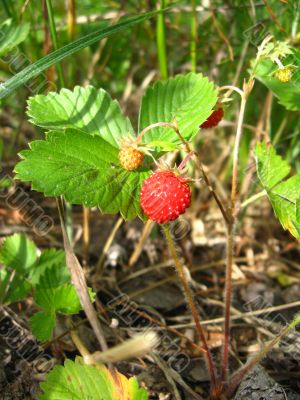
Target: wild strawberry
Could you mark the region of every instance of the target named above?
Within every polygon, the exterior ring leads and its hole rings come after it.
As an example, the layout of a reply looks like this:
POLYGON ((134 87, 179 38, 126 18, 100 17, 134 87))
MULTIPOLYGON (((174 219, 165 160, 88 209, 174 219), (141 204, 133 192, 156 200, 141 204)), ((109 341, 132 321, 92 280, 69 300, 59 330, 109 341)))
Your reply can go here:
POLYGON ((222 119, 224 115, 224 111, 222 107, 218 107, 220 108, 215 109, 205 122, 200 125, 200 128, 206 129, 215 127, 216 126, 217 126, 222 119))
POLYGON ((118 156, 119 158, 120 163, 125 170, 131 171, 136 169, 142 165, 144 158, 144 153, 133 147, 129 146, 125 146, 121 148, 121 149, 118 156))
POLYGON ((191 198, 191 190, 187 183, 189 179, 175 175, 175 173, 169 170, 156 172, 144 181, 140 192, 141 206, 144 212, 150 219, 159 223, 163 223, 177 219, 179 215, 184 213, 186 209, 190 206, 191 198))
POLYGON ((287 67, 279 68, 275 73, 275 77, 280 81, 284 83, 286 83, 290 81, 292 77, 293 71, 292 73, 292 68, 289 66, 285 66, 287 67))

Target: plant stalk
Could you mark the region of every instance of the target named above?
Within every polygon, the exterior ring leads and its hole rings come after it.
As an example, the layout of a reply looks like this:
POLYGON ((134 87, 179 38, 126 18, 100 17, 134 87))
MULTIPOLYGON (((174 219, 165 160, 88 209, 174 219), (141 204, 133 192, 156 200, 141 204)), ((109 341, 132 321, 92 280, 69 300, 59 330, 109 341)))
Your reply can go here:
POLYGON ((253 195, 243 202, 240 206, 241 209, 246 207, 250 204, 267 195, 267 194, 266 190, 264 190, 258 193, 253 195))
POLYGON ((65 225, 64 216, 65 215, 64 210, 63 200, 61 197, 57 197, 56 200, 60 219, 63 238, 64 247, 66 255, 66 263, 70 273, 71 279, 79 299, 82 307, 85 312, 90 324, 91 325, 98 340, 101 350, 104 351, 108 349, 104 334, 99 320, 90 298, 88 289, 85 277, 81 266, 71 246, 68 235, 65 225))
POLYGON ((197 43, 198 39, 197 30, 197 15, 196 4, 196 0, 191 1, 192 5, 191 26, 191 42, 190 47, 191 67, 191 71, 195 73, 196 73, 197 59, 197 43))
POLYGON ((233 156, 232 178, 231 191, 231 200, 230 215, 231 217, 227 226, 227 257, 225 283, 225 313, 224 330, 223 353, 223 357, 221 373, 221 381, 223 385, 227 379, 229 354, 230 334, 230 314, 232 282, 232 272, 234 257, 233 247, 234 243, 234 231, 236 216, 236 201, 237 195, 238 173, 239 151, 242 133, 244 115, 247 98, 246 89, 242 95, 236 135, 233 156))
POLYGON ((161 0, 159 6, 157 7, 161 10, 160 11, 157 18, 156 33, 157 47, 159 67, 160 71, 161 79, 166 80, 168 77, 168 71, 167 62, 166 47, 165 30, 164 11, 163 11, 166 5, 167 0, 161 0))
POLYGON ((170 230, 168 225, 164 224, 160 226, 162 226, 168 245, 168 246, 181 282, 187 302, 195 322, 196 327, 199 338, 201 340, 205 353, 209 371, 211 380, 212 390, 212 394, 216 393, 217 386, 215 373, 215 369, 213 363, 212 358, 207 342, 204 331, 201 324, 197 310, 194 300, 193 295, 188 282, 182 265, 178 257, 177 253, 170 230))
MULTIPOLYGON (((52 5, 51 0, 46 0, 46 4, 47 8, 49 21, 51 36, 54 49, 55 50, 59 49, 58 48, 58 41, 56 29, 55 22, 52 5)), ((56 65, 60 86, 63 87, 65 86, 63 72, 62 67, 60 63, 57 63, 56 65)))

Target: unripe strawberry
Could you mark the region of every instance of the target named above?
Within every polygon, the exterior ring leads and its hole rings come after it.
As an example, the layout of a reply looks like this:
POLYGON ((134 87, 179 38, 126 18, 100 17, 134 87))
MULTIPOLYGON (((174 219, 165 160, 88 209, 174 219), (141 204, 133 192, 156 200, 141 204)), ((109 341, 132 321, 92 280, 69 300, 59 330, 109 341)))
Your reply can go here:
POLYGON ((176 219, 190 206, 191 200, 191 190, 187 183, 189 179, 175 175, 175 173, 169 170, 164 171, 158 171, 156 172, 144 181, 141 189, 140 196, 141 206, 145 214, 152 220, 162 224, 176 219))
POLYGON ((220 108, 215 109, 205 122, 200 125, 200 128, 206 129, 215 127, 216 126, 217 126, 222 119, 224 115, 224 111, 222 107, 218 107, 220 108))
POLYGON ((144 158, 144 153, 140 151, 133 147, 127 146, 125 146, 120 150, 119 155, 119 159, 120 163, 125 170, 131 171, 136 169, 142 165, 144 158))
POLYGON ((288 67, 279 68, 275 73, 275 77, 280 81, 284 83, 286 83, 290 81, 292 77, 293 72, 291 67, 287 66, 288 67))

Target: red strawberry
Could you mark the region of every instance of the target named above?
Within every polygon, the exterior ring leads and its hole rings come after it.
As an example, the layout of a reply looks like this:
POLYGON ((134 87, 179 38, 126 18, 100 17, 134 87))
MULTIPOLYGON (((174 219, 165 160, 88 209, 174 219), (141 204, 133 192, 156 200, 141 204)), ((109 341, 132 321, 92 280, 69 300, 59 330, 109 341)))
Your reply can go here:
POLYGON ((179 215, 184 213, 186 209, 190 206, 191 198, 191 190, 187 183, 188 179, 175 175, 175 173, 169 170, 164 171, 158 171, 145 180, 143 183, 140 194, 141 202, 141 206, 144 212, 150 219, 159 223, 163 223, 177 219, 179 215))
POLYGON ((215 127, 216 126, 217 126, 222 119, 224 115, 224 111, 222 107, 218 107, 220 108, 215 109, 205 122, 200 125, 200 128, 206 129, 215 127))

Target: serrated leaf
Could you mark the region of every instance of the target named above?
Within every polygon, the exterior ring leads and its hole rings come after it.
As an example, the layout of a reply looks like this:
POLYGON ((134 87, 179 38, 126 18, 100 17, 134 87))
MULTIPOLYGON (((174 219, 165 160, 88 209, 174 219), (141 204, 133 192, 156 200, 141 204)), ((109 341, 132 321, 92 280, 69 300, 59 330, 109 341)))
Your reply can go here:
MULTIPOLYGON (((70 282, 70 276, 66 272, 66 267, 62 268, 55 265, 50 268, 46 269, 44 273, 40 278, 35 293, 34 298, 36 302, 40 307, 52 312, 58 312, 66 314, 73 314, 78 313, 81 309, 81 305, 74 286, 70 282)), ((89 289, 90 296, 92 301, 94 300, 94 293, 89 289)))
POLYGON ((293 47, 293 54, 288 56, 284 60, 284 65, 293 64, 293 74, 291 80, 288 82, 282 82, 275 77, 274 72, 278 69, 278 65, 269 59, 265 59, 258 63, 255 76, 261 82, 269 89, 271 90, 278 99, 279 103, 289 110, 295 111, 300 109, 300 88, 298 83, 300 78, 300 52, 293 47))
POLYGON ((12 20, 10 19, 3 22, 0 26, 0 56, 2 56, 9 51, 25 40, 29 32, 30 27, 28 23, 19 24, 14 24, 12 20))
POLYGON ((257 168, 257 173, 262 185, 266 191, 270 200, 275 213, 284 229, 289 231, 294 237, 299 238, 300 236, 300 214, 299 210, 300 188, 300 175, 298 174, 283 181, 287 176, 290 171, 290 167, 287 162, 277 155, 273 147, 263 142, 257 144, 255 153, 257 168))
POLYGON ((62 195, 72 204, 83 204, 87 207, 98 206, 102 212, 111 213, 116 213, 120 212, 125 219, 130 219, 142 214, 139 202, 139 195, 141 184, 150 174, 149 169, 143 169, 132 172, 125 171, 119 164, 118 155, 118 150, 98 136, 92 136, 80 131, 70 129, 63 132, 49 132, 45 141, 36 141, 31 143, 31 150, 22 151, 21 156, 24 160, 18 163, 15 169, 17 179, 32 182, 32 188, 43 193, 47 196, 57 196, 62 195))
POLYGON ((0 249, 0 262, 11 268, 12 268, 19 272, 24 272, 28 270, 35 262, 37 257, 36 252, 37 250, 35 244, 24 235, 22 234, 15 234, 6 238, 0 249))
POLYGON ((73 286, 70 282, 70 277, 66 273, 66 267, 61 268, 54 265, 50 268, 46 269, 44 273, 40 278, 34 296, 35 301, 37 305, 46 310, 53 313, 60 312, 67 314, 71 314, 78 313, 81 308, 80 302, 73 286))
POLYGON ((55 312, 60 312, 66 314, 74 314, 78 313, 81 309, 81 305, 73 285, 69 283, 70 284, 64 284, 57 287, 44 288, 43 286, 38 285, 36 289, 36 293, 34 297, 36 304, 48 311, 55 312))
POLYGON ((137 382, 135 378, 128 379, 123 375, 116 371, 116 380, 109 370, 103 366, 90 366, 79 363, 81 359, 77 358, 76 363, 70 360, 65 361, 64 366, 55 366, 53 370, 47 375, 46 381, 41 384, 41 387, 44 392, 39 398, 39 400, 56 400, 60 399, 69 400, 148 400, 148 396, 146 390, 142 388, 138 388, 137 382))
MULTIPOLYGON (((166 122, 171 123, 175 119, 178 125, 180 133, 186 140, 190 140, 196 135, 199 130, 199 126, 209 117, 217 100, 217 91, 212 82, 200 74, 190 73, 186 75, 178 75, 165 81, 158 81, 154 85, 148 89, 142 99, 141 107, 139 117, 139 132, 146 127, 157 122, 166 122)), ((143 138, 144 143, 160 140, 178 144, 181 143, 176 133, 172 129, 164 127, 159 127, 151 130, 146 133, 143 138)))
POLYGON ((2 304, 8 304, 23 300, 31 289, 30 283, 26 280, 24 276, 20 276, 17 274, 15 274, 13 270, 5 269, 0 269, 0 299, 2 304))
POLYGON ((32 316, 29 320, 29 324, 32 332, 35 337, 40 341, 45 341, 49 340, 52 336, 52 333, 55 326, 55 313, 47 311, 40 311, 32 316))
POLYGON ((255 151, 257 163, 257 173, 260 180, 262 184, 266 189, 270 189, 283 179, 289 174, 291 169, 287 161, 283 160, 281 156, 277 155, 275 149, 271 146, 268 147, 264 142, 262 143, 258 143, 255 151))
POLYGON ((33 266, 30 271, 30 277, 31 283, 35 286, 39 282, 40 278, 45 272, 46 270, 56 266, 55 271, 59 271, 60 275, 63 277, 59 278, 64 282, 68 281, 69 277, 69 273, 66 266, 65 258, 65 254, 63 250, 58 250, 51 248, 43 251, 39 258, 33 266))
POLYGON ((28 102, 28 114, 32 123, 47 129, 63 130, 66 128, 76 128, 93 135, 99 135, 114 147, 120 148, 122 140, 127 133, 133 134, 134 132, 131 124, 128 118, 124 117, 117 101, 112 99, 106 91, 102 89, 98 90, 91 86, 83 87, 76 86, 73 90, 63 89, 58 93, 51 92, 46 95, 38 95, 30 98, 28 102))

